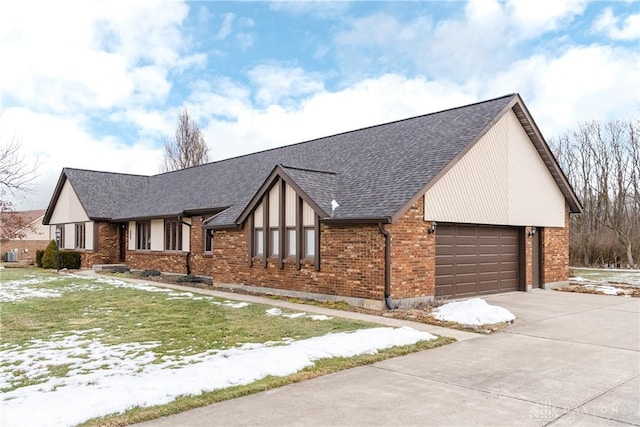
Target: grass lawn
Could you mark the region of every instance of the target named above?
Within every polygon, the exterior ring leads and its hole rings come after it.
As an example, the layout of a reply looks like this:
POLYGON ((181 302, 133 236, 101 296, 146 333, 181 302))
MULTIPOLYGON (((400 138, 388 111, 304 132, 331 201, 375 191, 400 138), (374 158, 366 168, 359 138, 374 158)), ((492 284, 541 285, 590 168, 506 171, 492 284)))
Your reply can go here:
MULTIPOLYGON (((150 285, 131 284, 112 278, 97 279, 73 275, 59 275, 39 269, 0 269, 0 390, 6 398, 0 398, 2 408, 8 408, 24 394, 49 392, 48 402, 53 402, 51 392, 61 390, 69 393, 76 378, 89 378, 87 387, 109 380, 121 378, 125 389, 127 379, 138 374, 165 375, 167 371, 193 368, 200 363, 217 356, 225 361, 256 348, 287 349, 295 343, 330 334, 359 331, 377 326, 345 319, 316 317, 302 313, 268 311, 272 306, 242 303, 196 294, 190 290, 178 291, 150 285)), ((174 413, 215 402, 267 389, 399 355, 450 343, 451 339, 440 338, 409 345, 392 347, 353 357, 320 357, 312 364, 287 375, 267 375, 252 381, 204 392, 186 393, 157 405, 131 408, 121 414, 90 420, 90 425, 124 425, 174 413)))
POLYGON ((575 268, 571 267, 570 272, 571 277, 577 277, 594 281, 616 284, 640 285, 640 271, 636 270, 614 269, 575 268))

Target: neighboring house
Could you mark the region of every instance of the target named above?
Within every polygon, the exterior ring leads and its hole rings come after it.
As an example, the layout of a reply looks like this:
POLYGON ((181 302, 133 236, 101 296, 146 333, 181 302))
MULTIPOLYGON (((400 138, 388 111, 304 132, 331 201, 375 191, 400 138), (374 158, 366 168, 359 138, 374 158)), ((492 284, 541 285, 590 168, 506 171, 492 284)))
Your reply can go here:
MULTIPOLYGON (((17 223, 25 225, 18 230, 12 230, 7 234, 22 236, 21 238, 2 239, 0 242, 0 253, 4 259, 6 252, 13 251, 17 252, 17 261, 22 262, 35 262, 35 254, 37 250, 44 250, 49 242, 49 233, 50 227, 42 223, 45 214, 45 210, 30 210, 26 211, 6 212, 1 215, 15 215, 19 217, 17 223)), ((17 221, 6 221, 2 217, 0 228, 17 221)))
POLYGON ((534 288, 568 280, 568 253, 569 213, 580 213, 582 207, 519 95, 514 94, 482 102, 159 175, 139 176, 64 168, 43 222, 63 229, 64 247, 83 250, 83 265, 124 262, 131 268, 211 276, 216 283, 244 286, 248 289, 320 298, 337 298, 372 307, 427 300, 440 296, 461 297, 534 288))

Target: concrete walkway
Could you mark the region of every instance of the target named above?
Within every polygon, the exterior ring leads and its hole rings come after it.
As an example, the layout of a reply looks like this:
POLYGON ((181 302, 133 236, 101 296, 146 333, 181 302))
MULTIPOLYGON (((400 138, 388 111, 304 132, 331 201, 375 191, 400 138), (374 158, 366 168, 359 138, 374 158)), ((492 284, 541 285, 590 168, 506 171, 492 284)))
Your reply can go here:
MULTIPOLYGON (((487 301, 510 309, 519 318, 512 327, 490 336, 465 336, 457 343, 341 372, 316 379, 216 404, 141 424, 145 426, 326 426, 485 425, 489 426, 640 425, 640 300, 620 297, 537 290, 529 293, 514 293, 486 297, 487 301)), ((321 313, 328 311, 310 306, 293 306, 277 301, 268 300, 268 304, 321 313)), ((261 301, 240 294, 211 293, 231 298, 261 301)), ((350 316, 354 313, 329 311, 333 315, 350 316)), ((386 324, 396 323, 388 319, 375 317, 386 324)))

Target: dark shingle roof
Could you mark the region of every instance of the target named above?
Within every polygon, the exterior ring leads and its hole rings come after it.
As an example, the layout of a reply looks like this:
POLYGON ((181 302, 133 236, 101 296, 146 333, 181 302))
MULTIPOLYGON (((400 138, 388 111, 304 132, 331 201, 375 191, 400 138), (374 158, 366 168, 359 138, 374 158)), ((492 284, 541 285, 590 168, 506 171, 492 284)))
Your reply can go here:
POLYGON ((83 193, 81 199, 95 215, 120 220, 178 215, 186 211, 226 208, 216 215, 211 223, 219 226, 233 225, 256 193, 277 165, 313 200, 333 219, 390 218, 400 210, 446 166, 473 142, 480 137, 519 95, 513 94, 475 104, 362 129, 154 176, 144 177, 73 170, 69 178, 76 189, 83 193), (332 212, 331 203, 335 199, 340 207, 332 212))
POLYGON ((110 219, 118 216, 126 203, 130 202, 135 193, 141 190, 151 178, 146 176, 106 172, 68 168, 64 168, 55 190, 54 195, 45 215, 43 222, 47 224, 53 212, 53 203, 59 195, 66 180, 70 182, 89 218, 94 219, 110 219))
POLYGON ((331 213, 331 200, 335 198, 340 206, 335 213, 335 218, 390 217, 401 208, 484 129, 509 103, 515 95, 503 97, 471 105, 358 130, 159 175, 151 177, 146 186, 135 194, 135 203, 127 203, 114 219, 125 219, 176 215, 186 210, 228 207, 234 208, 217 216, 215 222, 220 225, 235 221, 276 165, 285 165, 292 178, 301 180, 309 191, 323 196, 316 202, 331 213), (333 173, 331 194, 325 194, 312 184, 314 180, 307 171, 329 171, 333 173))

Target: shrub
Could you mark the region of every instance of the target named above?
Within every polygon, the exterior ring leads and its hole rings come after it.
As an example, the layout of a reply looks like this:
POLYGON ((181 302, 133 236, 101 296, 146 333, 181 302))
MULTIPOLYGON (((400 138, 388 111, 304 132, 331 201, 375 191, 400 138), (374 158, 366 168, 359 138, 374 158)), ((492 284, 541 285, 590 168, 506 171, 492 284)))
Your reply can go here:
POLYGON ((64 251, 60 251, 60 268, 75 269, 79 269, 81 265, 81 255, 79 252, 66 250, 64 251))
MULTIPOLYGON (((60 262, 59 268, 75 269, 79 269, 81 265, 81 256, 79 252, 66 250, 59 250, 60 262)), ((56 242, 52 239, 47 246, 41 258, 40 264, 38 266, 48 269, 52 269, 56 268, 56 242)))
POLYGON ((147 277, 160 276, 161 274, 161 272, 157 270, 153 269, 148 269, 150 270, 144 270, 139 274, 143 277, 147 277))
POLYGON ((55 240, 51 240, 47 246, 45 250, 41 260, 41 264, 42 268, 51 269, 56 267, 56 244, 55 240))
POLYGON ((42 259, 45 252, 44 250, 37 250, 35 260, 36 258, 36 263, 37 267, 42 268, 42 259))

